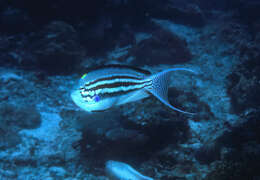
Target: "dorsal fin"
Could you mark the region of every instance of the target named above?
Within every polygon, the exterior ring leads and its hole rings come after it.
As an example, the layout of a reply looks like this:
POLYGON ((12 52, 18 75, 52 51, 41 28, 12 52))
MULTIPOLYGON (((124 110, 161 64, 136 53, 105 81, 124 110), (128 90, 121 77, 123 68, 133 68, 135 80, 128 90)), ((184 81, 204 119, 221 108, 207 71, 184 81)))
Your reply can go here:
POLYGON ((98 66, 96 67, 87 69, 86 72, 89 72, 102 69, 111 68, 121 68, 130 69, 136 71, 140 73, 142 73, 146 75, 151 75, 151 72, 147 70, 132 66, 119 64, 109 64, 107 65, 98 66))

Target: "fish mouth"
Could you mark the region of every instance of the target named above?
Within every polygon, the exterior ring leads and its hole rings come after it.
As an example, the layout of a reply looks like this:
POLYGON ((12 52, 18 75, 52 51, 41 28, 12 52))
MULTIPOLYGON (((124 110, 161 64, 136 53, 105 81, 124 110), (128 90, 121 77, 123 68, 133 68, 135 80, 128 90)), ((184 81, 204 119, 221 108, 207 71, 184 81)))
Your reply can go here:
POLYGON ((85 100, 83 98, 81 94, 79 89, 75 89, 77 90, 73 90, 71 93, 71 98, 74 103, 79 107, 88 112, 92 112, 94 110, 99 110, 98 106, 99 104, 95 102, 96 103, 92 102, 88 102, 85 100))
POLYGON ((115 161, 111 160, 107 161, 105 164, 106 168, 110 168, 113 167, 114 163, 115 165, 115 161))
POLYGON ((87 111, 89 110, 86 108, 86 103, 83 99, 80 93, 80 90, 76 89, 78 90, 73 90, 71 94, 71 98, 74 103, 79 107, 87 111))

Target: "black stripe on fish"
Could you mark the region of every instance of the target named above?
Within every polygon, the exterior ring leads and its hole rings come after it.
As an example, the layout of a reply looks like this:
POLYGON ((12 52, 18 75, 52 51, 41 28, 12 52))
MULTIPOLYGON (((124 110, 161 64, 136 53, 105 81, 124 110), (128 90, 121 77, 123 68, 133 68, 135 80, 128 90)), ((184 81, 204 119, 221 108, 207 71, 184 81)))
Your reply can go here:
POLYGON ((145 87, 149 87, 151 84, 151 80, 147 81, 146 81, 138 83, 120 82, 115 83, 107 84, 100 85, 88 90, 85 89, 82 91, 89 92, 91 91, 95 93, 92 95, 89 94, 84 96, 82 92, 81 95, 83 97, 88 97, 92 98, 96 95, 98 95, 104 97, 110 97, 119 95, 126 94, 133 91, 139 90, 145 87), (111 89, 109 90, 116 89, 114 90, 118 89, 118 91, 110 92, 102 92, 102 89, 111 89), (126 88, 130 86, 137 86, 135 85, 139 85, 139 86, 140 87, 132 88, 134 89, 123 90, 123 88, 126 88), (101 89, 101 92, 97 93, 95 92, 100 89, 101 89), (140 85, 144 85, 142 86, 140 86, 140 85))
POLYGON ((141 87, 133 89, 130 89, 126 91, 121 91, 123 90, 114 92, 108 92, 99 94, 100 97, 101 95, 102 99, 105 98, 113 97, 127 94, 128 93, 135 91, 137 91, 146 87, 150 86, 149 84, 147 85, 145 85, 141 87))
MULTIPOLYGON (((145 81, 137 83, 138 82, 125 82, 119 81, 121 82, 116 82, 104 84, 99 85, 89 89, 81 88, 81 90, 86 91, 96 91, 100 89, 101 89, 101 90, 106 88, 111 89, 122 88, 126 88, 130 86, 141 85, 146 83, 150 83, 151 81, 150 79, 149 81, 145 81)), ((140 88, 135 88, 132 90, 138 89, 140 88)))
POLYGON ((106 84, 102 84, 92 88, 88 89, 88 91, 95 91, 101 89, 108 88, 113 89, 111 88, 115 89, 114 88, 126 87, 138 85, 141 85, 147 82, 133 83, 135 82, 113 82, 115 83, 106 84))
POLYGON ((115 75, 117 76, 112 76, 103 78, 97 79, 91 82, 91 81, 85 84, 85 86, 90 86, 98 82, 109 80, 120 79, 129 79, 138 80, 142 80, 142 78, 139 78, 131 76, 125 76, 121 75, 123 76, 115 75))

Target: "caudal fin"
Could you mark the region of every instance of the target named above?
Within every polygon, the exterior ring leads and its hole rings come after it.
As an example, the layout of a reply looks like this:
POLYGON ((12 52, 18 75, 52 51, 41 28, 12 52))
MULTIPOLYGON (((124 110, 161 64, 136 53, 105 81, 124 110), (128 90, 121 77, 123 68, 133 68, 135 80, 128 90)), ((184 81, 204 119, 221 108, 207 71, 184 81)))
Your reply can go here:
POLYGON ((151 86, 146 87, 146 91, 147 90, 160 100, 163 103, 172 109, 177 111, 180 112, 192 115, 196 114, 195 113, 187 112, 179 109, 171 105, 168 100, 168 89, 169 85, 170 73, 174 71, 187 71, 198 74, 194 71, 186 68, 174 68, 172 69, 168 69, 164 71, 158 73, 149 77, 150 80, 152 80, 152 82, 151 86))

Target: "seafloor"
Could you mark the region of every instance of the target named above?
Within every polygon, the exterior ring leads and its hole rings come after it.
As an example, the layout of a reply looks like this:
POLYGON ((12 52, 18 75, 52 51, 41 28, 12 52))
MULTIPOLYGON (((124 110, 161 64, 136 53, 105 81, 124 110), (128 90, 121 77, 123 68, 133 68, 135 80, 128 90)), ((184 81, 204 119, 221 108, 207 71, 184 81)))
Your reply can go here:
POLYGON ((54 1, 48 0, 42 1, 22 0, 16 1, 0 0, 0 180, 107 180, 104 165, 107 160, 121 161, 130 165, 143 174, 158 180, 260 180, 259 164, 260 160, 260 14, 260 2, 251 0, 230 1, 218 0, 194 0, 174 1, 138 0, 54 1), (71 90, 77 83, 80 77, 90 68, 105 64, 124 64, 146 69, 154 73, 173 67, 187 67, 199 73, 197 75, 181 72, 173 72, 169 94, 170 102, 176 106, 197 114, 192 116, 173 111, 153 97, 120 106, 103 113, 90 114, 75 106, 70 97, 71 90))

